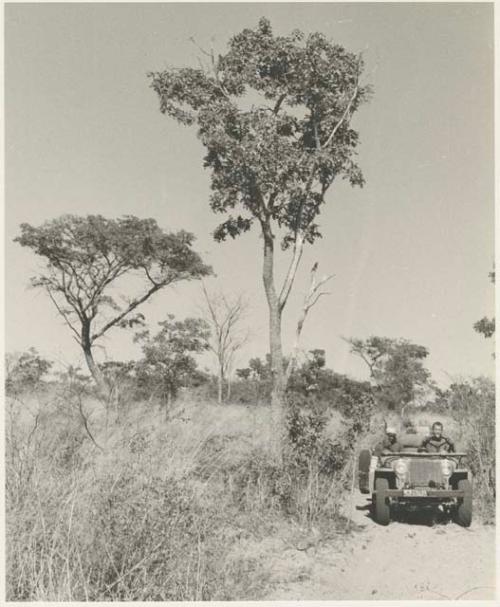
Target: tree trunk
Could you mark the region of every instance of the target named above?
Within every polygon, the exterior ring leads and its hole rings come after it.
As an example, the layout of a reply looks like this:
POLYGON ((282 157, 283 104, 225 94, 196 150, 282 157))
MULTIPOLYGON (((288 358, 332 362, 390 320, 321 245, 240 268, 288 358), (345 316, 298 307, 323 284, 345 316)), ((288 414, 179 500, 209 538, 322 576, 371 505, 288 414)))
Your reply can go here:
POLYGON ((109 398, 110 394, 110 387, 104 376, 93 358, 92 347, 90 320, 86 319, 82 322, 81 335, 81 343, 87 365, 90 372, 96 384, 100 397, 109 398))
POLYGON ((223 394, 223 387, 224 379, 223 375, 222 366, 220 362, 219 365, 219 371, 217 380, 218 394, 217 401, 220 406, 222 404, 223 394))
POLYGON ((95 362, 93 356, 91 345, 88 343, 84 343, 84 345, 82 346, 88 368, 95 382, 99 392, 102 396, 107 397, 109 396, 109 387, 101 371, 98 366, 95 362))
POLYGON ((285 411, 284 402, 285 382, 281 336, 281 312, 278 298, 276 293, 274 281, 274 246, 273 237, 269 230, 263 229, 264 243, 263 280, 269 311, 269 329, 272 385, 271 396, 271 429, 272 433, 271 442, 272 453, 278 461, 282 461, 283 450, 286 438, 285 411))

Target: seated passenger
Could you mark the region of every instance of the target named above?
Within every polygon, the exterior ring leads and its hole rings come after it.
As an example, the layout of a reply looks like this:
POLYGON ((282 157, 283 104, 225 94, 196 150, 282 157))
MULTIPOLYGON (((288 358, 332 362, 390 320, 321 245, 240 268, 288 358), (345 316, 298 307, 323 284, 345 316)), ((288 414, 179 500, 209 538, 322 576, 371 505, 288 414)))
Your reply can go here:
POLYGON ((378 456, 384 453, 395 453, 403 451, 401 444, 398 442, 395 428, 391 427, 386 427, 386 437, 379 443, 375 446, 374 451, 374 455, 378 456))
POLYGON ((435 422, 432 426, 431 435, 425 438, 418 451, 432 453, 441 452, 455 452, 455 447, 452 441, 442 435, 443 429, 443 424, 440 422, 435 422))

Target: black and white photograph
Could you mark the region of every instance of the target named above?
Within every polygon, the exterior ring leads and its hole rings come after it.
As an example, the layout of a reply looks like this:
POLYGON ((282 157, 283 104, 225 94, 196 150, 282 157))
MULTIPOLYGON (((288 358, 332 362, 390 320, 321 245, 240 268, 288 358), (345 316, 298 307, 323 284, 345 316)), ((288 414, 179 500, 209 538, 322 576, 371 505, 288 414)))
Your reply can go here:
POLYGON ((226 602, 360 601, 364 603, 497 605, 496 525, 495 189, 495 4, 490 2, 4 2, 4 361, 2 423, 3 603, 226 602))

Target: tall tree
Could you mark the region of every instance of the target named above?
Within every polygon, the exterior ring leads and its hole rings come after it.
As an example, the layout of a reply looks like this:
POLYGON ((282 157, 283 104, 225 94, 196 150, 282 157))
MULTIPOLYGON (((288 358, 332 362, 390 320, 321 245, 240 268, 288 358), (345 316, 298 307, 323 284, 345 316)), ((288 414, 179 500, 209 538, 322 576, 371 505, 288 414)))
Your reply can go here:
POLYGON ((430 373, 423 365, 423 361, 428 355, 428 349, 404 339, 395 339, 373 336, 365 340, 352 338, 346 340, 351 347, 351 352, 361 358, 368 367, 371 379, 378 389, 378 401, 390 409, 401 411, 403 407, 413 401, 418 390, 428 386, 430 381, 430 373))
POLYGON ((350 125, 352 116, 369 94, 369 89, 359 83, 363 67, 362 58, 329 41, 319 33, 306 35, 296 30, 289 36, 274 36, 269 20, 262 18, 256 29, 245 29, 231 39, 226 55, 210 56, 210 67, 171 69, 150 74, 152 87, 160 97, 160 110, 185 125, 197 124, 198 135, 206 149, 205 166, 211 169, 211 190, 210 205, 214 213, 228 214, 213 235, 219 241, 236 237, 258 225, 263 243, 263 282, 269 310, 269 334, 273 383, 272 398, 275 450, 279 457, 285 433, 284 401, 285 375, 283 368, 281 330, 282 317, 306 243, 312 244, 321 235, 317 219, 329 188, 337 177, 348 179, 352 185, 363 185, 362 172, 354 161, 359 135, 350 125), (285 251, 291 250, 288 270, 281 286, 277 285, 274 269, 277 242, 285 251))
POLYGON ((101 391, 106 393, 108 388, 105 378, 94 358, 93 347, 112 327, 129 327, 142 322, 143 316, 135 310, 158 291, 176 282, 207 276, 211 271, 192 248, 194 236, 187 232, 167 233, 160 228, 154 219, 140 219, 131 215, 111 220, 98 215, 79 216, 65 215, 36 227, 25 223, 21 225, 21 235, 14 240, 31 249, 45 260, 45 270, 31 280, 32 285, 45 290, 83 351, 90 372, 101 391), (135 277, 140 284, 138 291, 133 297, 119 299, 115 291, 124 277, 135 277))
POLYGON ((217 380, 218 388, 218 403, 222 404, 224 387, 227 383, 226 398, 229 398, 230 388, 230 376, 233 363, 236 354, 248 340, 250 334, 240 326, 249 305, 242 295, 231 298, 222 293, 209 293, 203 284, 203 291, 205 300, 204 309, 204 316, 211 329, 211 336, 209 340, 209 348, 216 358, 218 370, 217 380))

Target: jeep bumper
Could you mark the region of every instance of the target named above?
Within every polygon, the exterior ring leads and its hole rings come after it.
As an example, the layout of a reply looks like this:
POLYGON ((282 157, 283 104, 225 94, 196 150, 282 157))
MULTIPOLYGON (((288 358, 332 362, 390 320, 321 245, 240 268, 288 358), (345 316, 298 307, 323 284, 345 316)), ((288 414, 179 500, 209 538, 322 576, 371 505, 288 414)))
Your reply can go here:
POLYGON ((437 500, 444 499, 442 500, 457 499, 463 499, 465 495, 463 491, 453 490, 445 490, 423 487, 425 488, 418 488, 420 493, 417 494, 410 492, 415 490, 391 489, 384 491, 384 495, 389 498, 401 498, 406 500, 433 499, 437 500))

